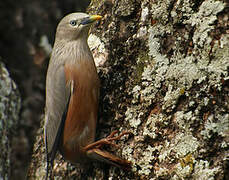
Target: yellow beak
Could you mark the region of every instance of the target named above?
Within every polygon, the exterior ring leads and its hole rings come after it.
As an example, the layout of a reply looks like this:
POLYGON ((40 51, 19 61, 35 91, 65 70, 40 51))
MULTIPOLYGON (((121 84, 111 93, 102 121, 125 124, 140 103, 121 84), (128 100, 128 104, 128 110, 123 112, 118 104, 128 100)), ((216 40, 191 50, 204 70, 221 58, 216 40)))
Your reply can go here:
POLYGON ((102 16, 98 15, 91 15, 89 18, 93 23, 94 21, 102 19, 102 16))
POLYGON ((92 15, 82 20, 80 24, 85 25, 92 23, 97 20, 99 20, 103 17, 99 15, 92 15))

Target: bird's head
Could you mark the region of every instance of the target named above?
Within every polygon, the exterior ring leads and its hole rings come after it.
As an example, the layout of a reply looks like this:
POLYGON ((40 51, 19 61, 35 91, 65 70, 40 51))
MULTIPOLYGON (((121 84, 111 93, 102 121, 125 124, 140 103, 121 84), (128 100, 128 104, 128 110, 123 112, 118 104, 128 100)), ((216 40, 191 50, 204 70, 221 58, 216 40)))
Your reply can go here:
POLYGON ((80 38, 87 39, 89 30, 92 23, 96 21, 96 20, 100 20, 102 17, 103 16, 95 15, 90 15, 83 13, 73 13, 66 16, 62 19, 58 25, 56 33, 56 40, 58 37, 58 40, 66 40, 70 41, 79 39, 80 38))

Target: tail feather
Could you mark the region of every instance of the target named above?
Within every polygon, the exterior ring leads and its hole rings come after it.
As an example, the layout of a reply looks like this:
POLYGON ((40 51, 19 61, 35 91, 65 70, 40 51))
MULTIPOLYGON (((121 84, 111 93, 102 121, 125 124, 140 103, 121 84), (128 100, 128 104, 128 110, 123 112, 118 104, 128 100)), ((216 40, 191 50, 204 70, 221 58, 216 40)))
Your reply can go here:
POLYGON ((53 158, 51 154, 50 156, 50 153, 48 153, 47 141, 47 137, 45 134, 45 143, 46 157, 46 173, 45 180, 51 179, 52 175, 52 172, 53 164, 55 156, 53 158), (50 170, 50 174, 49 172, 50 170))

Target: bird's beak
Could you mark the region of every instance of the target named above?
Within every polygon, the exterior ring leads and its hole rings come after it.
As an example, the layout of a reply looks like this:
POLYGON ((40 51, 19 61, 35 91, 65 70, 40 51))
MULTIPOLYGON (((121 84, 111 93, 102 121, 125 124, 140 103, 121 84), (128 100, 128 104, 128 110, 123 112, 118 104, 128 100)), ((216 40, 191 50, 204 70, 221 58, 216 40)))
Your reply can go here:
POLYGON ((85 25, 92 23, 97 20, 99 20, 103 17, 99 15, 92 15, 82 20, 80 24, 85 25))

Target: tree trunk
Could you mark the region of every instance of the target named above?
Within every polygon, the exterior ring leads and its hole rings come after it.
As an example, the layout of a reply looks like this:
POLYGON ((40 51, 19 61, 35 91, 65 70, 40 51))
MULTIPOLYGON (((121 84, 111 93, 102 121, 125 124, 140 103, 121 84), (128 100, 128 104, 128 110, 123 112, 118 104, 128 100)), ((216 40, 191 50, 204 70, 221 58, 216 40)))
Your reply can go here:
MULTIPOLYGON (((119 142, 120 148, 116 150, 117 154, 132 162, 132 168, 130 172, 99 163, 92 164, 86 168, 71 165, 58 156, 55 162, 53 174, 58 179, 112 179, 225 179, 229 179, 228 164, 229 134, 229 28, 229 10, 227 2, 209 0, 193 1, 115 0, 93 0, 88 10, 89 14, 98 14, 103 16, 102 21, 93 27, 89 42, 94 55, 101 81, 100 114, 97 126, 97 138, 105 137, 113 130, 127 130, 133 133, 119 142)), ((42 179, 45 174, 45 154, 43 140, 43 130, 40 129, 35 143, 33 156, 28 175, 29 179, 42 179)))
MULTIPOLYGON (((19 117, 19 113, 21 105, 21 101, 18 90, 16 85, 9 75, 9 74, 7 70, 2 62, 0 62, 0 178, 1 180, 5 180, 10 179, 12 170, 13 170, 12 166, 13 162, 12 153, 13 150, 12 145, 14 141, 14 137, 18 128, 19 117)), ((2 60, 1 57, 0 60, 2 60)))

